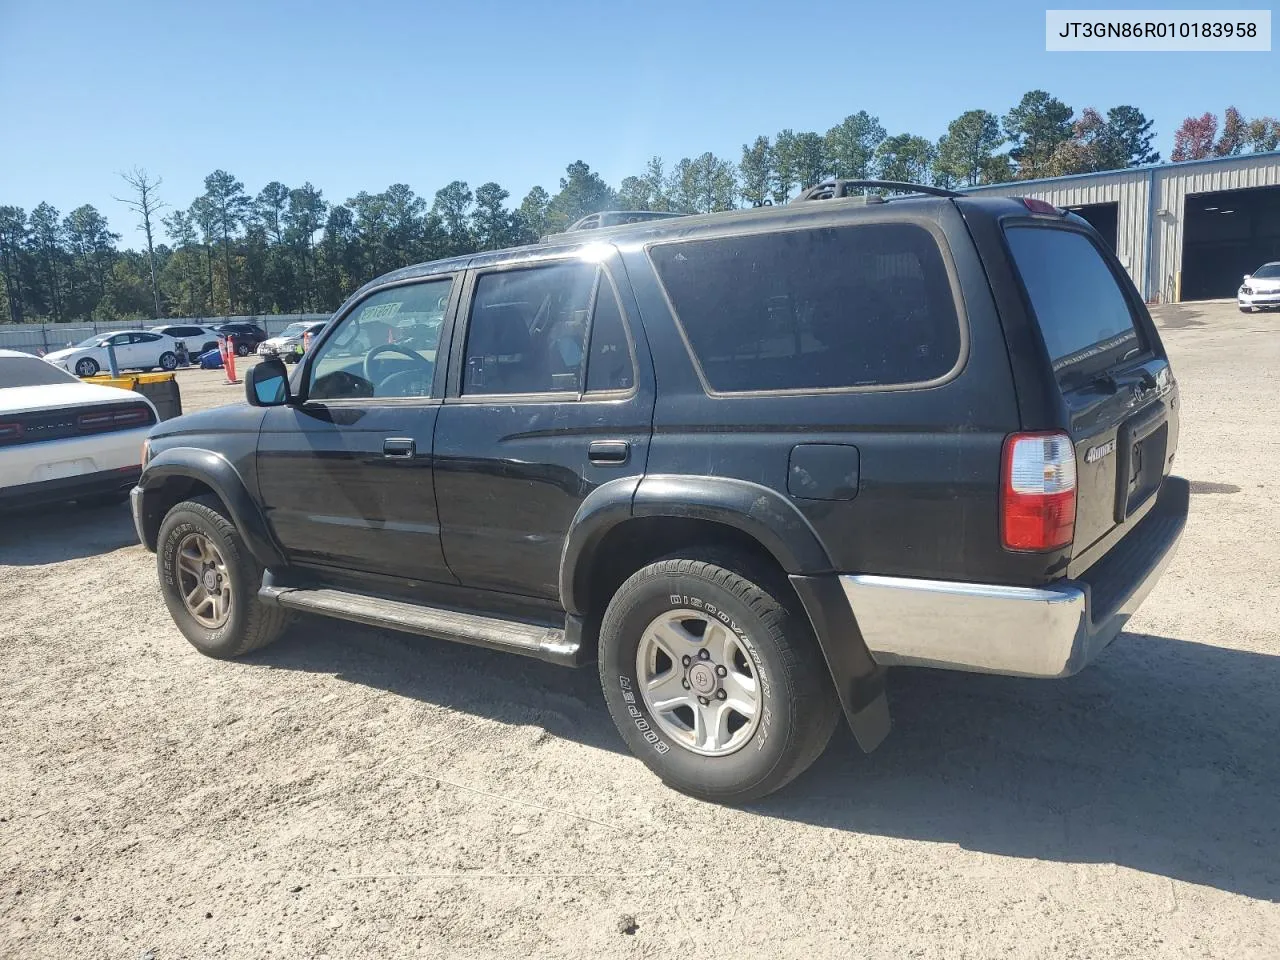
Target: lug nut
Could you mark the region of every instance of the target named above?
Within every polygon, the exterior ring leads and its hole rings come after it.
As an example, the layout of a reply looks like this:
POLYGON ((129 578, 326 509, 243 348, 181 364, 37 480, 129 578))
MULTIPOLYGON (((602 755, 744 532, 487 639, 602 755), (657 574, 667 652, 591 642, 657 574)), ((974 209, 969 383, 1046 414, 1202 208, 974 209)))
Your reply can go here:
POLYGON ((698 658, 702 660, 706 660, 710 659, 710 655, 708 651, 704 648, 698 652, 698 658))
POLYGON ((727 675, 727 669, 722 665, 717 665, 715 669, 718 676, 723 677, 727 675))
POLYGON ((683 679, 682 684, 683 688, 687 690, 690 689, 690 684, 687 679, 683 679))
POLYGON ((687 667, 691 664, 692 658, 685 654, 682 658, 682 664, 687 667))
POLYGON ((716 699, 724 701, 727 697, 727 692, 723 689, 719 689, 716 693, 716 699))
POLYGON ((705 697, 699 695, 698 700, 701 705, 705 706, 709 705, 709 700, 705 697))

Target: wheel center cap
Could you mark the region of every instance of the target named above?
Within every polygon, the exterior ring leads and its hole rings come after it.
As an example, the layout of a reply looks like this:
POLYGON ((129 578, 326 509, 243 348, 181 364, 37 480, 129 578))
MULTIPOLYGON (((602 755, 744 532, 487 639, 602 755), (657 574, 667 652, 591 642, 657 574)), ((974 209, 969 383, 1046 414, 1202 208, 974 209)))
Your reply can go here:
POLYGON ((210 592, 215 592, 217 588, 217 577, 215 569, 209 568, 204 573, 202 577, 203 584, 206 590, 210 592))
POLYGON ((698 694, 706 696, 714 692, 717 686, 717 677, 714 669, 708 662, 698 661, 689 668, 688 675, 689 684, 698 694))

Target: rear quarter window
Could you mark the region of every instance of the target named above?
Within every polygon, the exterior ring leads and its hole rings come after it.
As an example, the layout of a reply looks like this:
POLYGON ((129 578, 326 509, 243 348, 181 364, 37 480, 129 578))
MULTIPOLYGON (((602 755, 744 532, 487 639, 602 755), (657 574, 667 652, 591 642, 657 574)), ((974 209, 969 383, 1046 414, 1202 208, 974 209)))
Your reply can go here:
POLYGON ((923 227, 902 222, 806 229, 660 244, 650 248, 650 256, 707 385, 715 392, 794 391, 915 385, 939 380, 955 369, 961 359, 962 335, 952 287, 937 240, 923 227))
POLYGON ((1083 366, 1098 357, 1103 364, 1109 357, 1141 347, 1130 303, 1098 247, 1083 233, 1059 228, 1031 226, 1011 226, 1004 231, 1015 263, 1056 372, 1083 366))

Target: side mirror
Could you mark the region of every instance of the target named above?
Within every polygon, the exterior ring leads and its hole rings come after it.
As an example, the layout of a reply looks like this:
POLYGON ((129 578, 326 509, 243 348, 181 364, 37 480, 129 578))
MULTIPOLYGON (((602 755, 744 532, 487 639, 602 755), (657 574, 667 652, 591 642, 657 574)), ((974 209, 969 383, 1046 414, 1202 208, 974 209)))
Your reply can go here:
POLYGON ((291 401, 291 397, 287 370, 283 361, 277 357, 267 357, 252 368, 245 380, 246 399, 250 405, 264 407, 286 405, 291 401))
POLYGON ((1248 282, 1251 278, 1252 274, 1245 274, 1243 277, 1243 282, 1248 282))

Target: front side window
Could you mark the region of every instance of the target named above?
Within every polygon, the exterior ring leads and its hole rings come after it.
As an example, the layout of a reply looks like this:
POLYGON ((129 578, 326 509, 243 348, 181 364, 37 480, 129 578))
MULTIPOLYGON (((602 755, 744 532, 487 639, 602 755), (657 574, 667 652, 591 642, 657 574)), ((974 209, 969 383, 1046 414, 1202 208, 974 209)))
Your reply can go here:
POLYGON ((953 291, 937 240, 923 227, 901 222, 787 231, 654 245, 649 253, 708 386, 715 392, 794 391, 921 384, 943 378, 959 364, 962 340, 953 291))
POLYGON ((589 316, 601 270, 591 263, 571 262, 483 274, 478 278, 469 319, 462 393, 468 395, 579 392, 582 388, 589 316))
POLYGON ((317 349, 310 369, 308 400, 375 398, 422 398, 431 397, 439 340, 453 281, 451 277, 404 285, 375 292, 355 307, 317 349))
POLYGON ((1098 248, 1082 232, 1044 227, 1009 227, 1005 235, 1056 372, 1121 348, 1124 353, 1140 345, 1129 303, 1098 248))

